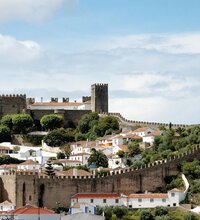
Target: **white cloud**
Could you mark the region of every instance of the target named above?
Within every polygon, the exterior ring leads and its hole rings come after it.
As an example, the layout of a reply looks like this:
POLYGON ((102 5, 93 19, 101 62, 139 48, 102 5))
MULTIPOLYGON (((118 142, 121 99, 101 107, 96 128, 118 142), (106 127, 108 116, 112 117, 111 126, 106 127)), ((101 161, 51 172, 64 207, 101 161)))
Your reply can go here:
POLYGON ((0 0, 0 21, 15 20, 35 21, 39 21, 51 16, 52 13, 61 7, 68 5, 69 5, 77 0, 0 0))
MULTIPOLYGON (((81 93, 78 91, 85 91, 84 95, 90 94, 90 84, 97 82, 104 82, 109 83, 110 99, 110 110, 120 112, 130 119, 156 121, 198 123, 199 113, 200 108, 197 103, 200 101, 200 59, 199 38, 200 34, 188 34, 166 35, 138 35, 110 39, 106 42, 104 40, 91 43, 91 51, 72 54, 44 51, 41 45, 36 42, 30 41, 21 41, 9 36, 4 36, 0 35, 0 73, 1 79, 0 83, 1 91, 9 93, 14 91, 27 92, 30 96, 38 95, 38 91, 49 92, 50 96, 55 93, 67 96, 67 92, 76 91, 76 95, 81 93), (182 48, 180 51, 175 48, 182 48)), ((44 95, 42 93, 38 98, 44 95)))

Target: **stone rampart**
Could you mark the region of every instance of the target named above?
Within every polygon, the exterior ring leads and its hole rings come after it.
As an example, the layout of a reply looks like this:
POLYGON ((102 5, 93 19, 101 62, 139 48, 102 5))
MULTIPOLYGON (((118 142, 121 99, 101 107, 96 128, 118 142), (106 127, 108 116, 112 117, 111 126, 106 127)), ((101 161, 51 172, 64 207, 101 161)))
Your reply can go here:
POLYGON ((143 192, 147 190, 151 192, 165 190, 165 177, 179 174, 179 167, 182 162, 194 159, 195 158, 200 159, 200 146, 197 146, 192 150, 180 155, 172 157, 167 160, 158 161, 153 163, 147 164, 141 167, 135 168, 130 168, 122 169, 106 175, 102 177, 98 176, 84 177, 71 177, 57 176, 53 177, 45 176, 40 176, 36 173, 18 172, 14 175, 7 174, 1 176, 1 184, 2 188, 1 195, 1 200, 10 199, 13 203, 15 200, 18 207, 28 203, 30 204, 44 206, 50 208, 56 207, 56 202, 59 202, 63 206, 69 206, 71 196, 76 193, 81 192, 113 192, 127 194, 136 192, 143 192), (12 176, 11 181, 10 176, 12 176))
MULTIPOLYGON (((128 125, 128 127, 135 126, 145 126, 156 127, 160 126, 169 127, 169 123, 162 123, 154 122, 140 121, 132 120, 128 120, 125 118, 119 113, 105 113, 105 115, 111 115, 117 117, 120 121, 122 125, 123 126, 127 127, 128 125)), ((192 125, 180 124, 172 124, 172 127, 175 128, 181 127, 186 128, 191 126, 192 125)))

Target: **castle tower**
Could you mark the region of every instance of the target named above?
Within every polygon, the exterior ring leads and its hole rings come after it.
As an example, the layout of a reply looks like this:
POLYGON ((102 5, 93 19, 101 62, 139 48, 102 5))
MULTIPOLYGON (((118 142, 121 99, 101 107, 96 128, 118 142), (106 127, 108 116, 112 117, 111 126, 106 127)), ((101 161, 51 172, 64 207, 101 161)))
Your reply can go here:
POLYGON ((108 112, 108 84, 93 84, 91 87, 91 108, 92 112, 103 113, 103 112, 106 113, 108 112))

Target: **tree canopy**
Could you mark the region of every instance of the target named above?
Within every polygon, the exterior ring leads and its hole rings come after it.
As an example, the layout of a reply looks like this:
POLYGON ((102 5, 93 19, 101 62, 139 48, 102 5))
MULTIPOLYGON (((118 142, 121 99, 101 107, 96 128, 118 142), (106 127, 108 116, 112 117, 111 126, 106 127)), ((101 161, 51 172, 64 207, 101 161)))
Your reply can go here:
POLYGON ((92 154, 90 156, 88 160, 88 164, 89 166, 93 165, 97 167, 108 167, 108 159, 106 155, 101 152, 96 150, 96 149, 93 148, 92 150, 92 154))
POLYGON ((32 117, 28 114, 16 114, 12 115, 12 118, 13 128, 16 132, 25 133, 29 131, 32 127, 33 125, 33 121, 32 117))
POLYGON ((11 139, 11 134, 10 130, 7 126, 3 125, 0 125, 0 142, 9 142, 11 139))
POLYGON ((53 114, 49 114, 51 115, 45 115, 41 118, 40 122, 41 124, 45 129, 46 130, 53 130, 57 128, 59 128, 63 125, 64 121, 63 117, 59 115, 53 114))
POLYGON ((63 128, 59 128, 61 129, 56 129, 52 131, 49 132, 44 138, 45 139, 43 139, 45 143, 49 146, 54 147, 59 147, 64 145, 70 142, 73 142, 74 140, 74 134, 71 132, 63 128))

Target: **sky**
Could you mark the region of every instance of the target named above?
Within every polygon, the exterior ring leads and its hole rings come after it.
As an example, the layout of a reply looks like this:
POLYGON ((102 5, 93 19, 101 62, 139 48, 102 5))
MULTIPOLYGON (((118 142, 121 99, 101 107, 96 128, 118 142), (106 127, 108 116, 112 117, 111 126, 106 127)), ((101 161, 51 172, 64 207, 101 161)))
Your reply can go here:
POLYGON ((82 95, 90 95, 90 85, 96 83, 109 83, 109 112, 120 112, 126 119, 145 121, 195 124, 199 123, 200 99, 200 0, 41 0, 0 0, 0 94, 26 93, 27 97, 35 97, 39 101, 41 97, 47 100, 51 97, 70 97, 71 101, 81 99, 82 95))

